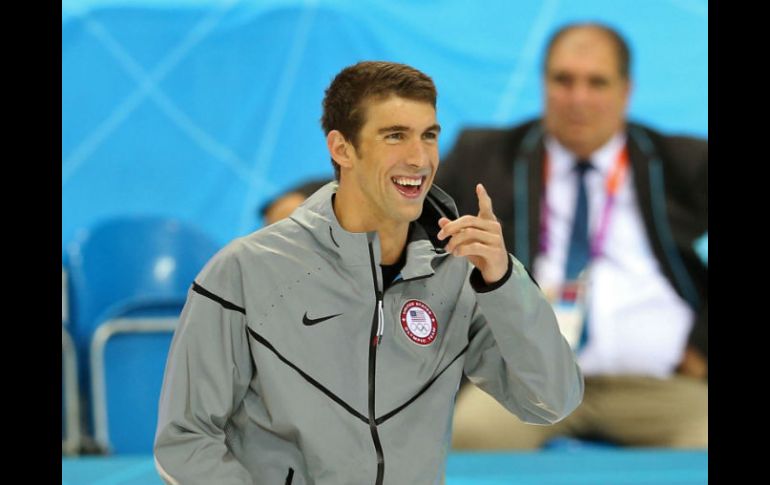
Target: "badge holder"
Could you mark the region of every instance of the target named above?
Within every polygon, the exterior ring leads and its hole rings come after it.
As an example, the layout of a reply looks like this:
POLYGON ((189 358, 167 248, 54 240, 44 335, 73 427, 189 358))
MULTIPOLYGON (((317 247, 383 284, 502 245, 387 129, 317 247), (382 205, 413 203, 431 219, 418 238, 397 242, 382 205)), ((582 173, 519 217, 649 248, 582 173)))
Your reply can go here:
POLYGON ((564 282, 561 287, 552 288, 545 293, 554 310, 560 331, 575 352, 578 348, 580 339, 586 319, 587 291, 587 268, 579 276, 576 280, 564 282))

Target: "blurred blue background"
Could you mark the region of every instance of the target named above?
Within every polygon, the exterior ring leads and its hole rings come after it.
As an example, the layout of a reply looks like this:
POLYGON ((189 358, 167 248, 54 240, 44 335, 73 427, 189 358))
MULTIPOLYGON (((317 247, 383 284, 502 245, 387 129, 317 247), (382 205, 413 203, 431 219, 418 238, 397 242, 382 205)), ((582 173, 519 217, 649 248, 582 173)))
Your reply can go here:
POLYGON ((442 126, 441 155, 448 153, 462 125, 507 125, 536 115, 541 107, 541 53, 548 36, 563 23, 578 20, 600 20, 622 31, 632 48, 634 89, 631 100, 631 118, 665 131, 708 137, 708 1, 698 0, 469 1, 465 0, 62 0, 62 250, 80 231, 114 215, 150 214, 175 217, 199 226, 221 245, 262 226, 256 208, 289 186, 308 177, 333 176, 319 120, 324 89, 339 70, 360 60, 387 60, 408 63, 432 76, 439 90, 438 117, 442 126))

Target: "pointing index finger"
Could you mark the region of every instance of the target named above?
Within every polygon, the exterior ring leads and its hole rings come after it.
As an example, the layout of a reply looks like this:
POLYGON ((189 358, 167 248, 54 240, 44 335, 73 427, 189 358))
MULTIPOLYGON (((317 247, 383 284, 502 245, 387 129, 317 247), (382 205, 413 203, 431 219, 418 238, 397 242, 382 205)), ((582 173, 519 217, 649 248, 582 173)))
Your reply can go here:
POLYGON ((492 201, 482 183, 478 183, 476 187, 476 193, 478 198, 479 206, 479 212, 478 217, 489 220, 496 220, 495 216, 492 209, 492 201))

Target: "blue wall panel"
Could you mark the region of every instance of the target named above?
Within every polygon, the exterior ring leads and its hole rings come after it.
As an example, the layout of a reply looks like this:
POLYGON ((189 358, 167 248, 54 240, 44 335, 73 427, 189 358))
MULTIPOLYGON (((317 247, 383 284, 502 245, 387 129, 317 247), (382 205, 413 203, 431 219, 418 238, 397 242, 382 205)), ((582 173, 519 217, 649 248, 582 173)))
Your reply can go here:
POLYGON ((438 118, 442 126, 441 153, 446 155, 462 125, 505 125, 537 114, 541 106, 540 66, 542 46, 556 27, 573 20, 601 20, 623 31, 633 48, 631 117, 667 131, 708 136, 708 2, 696 0, 485 1, 445 0, 410 1, 314 0, 112 0, 90 1, 64 0, 62 4, 62 247, 72 240, 76 232, 112 215, 146 213, 173 216, 197 224, 223 244, 261 226, 255 210, 269 198, 300 179, 332 174, 319 122, 323 92, 333 76, 345 66, 368 58, 409 63, 433 76, 439 90, 438 118))

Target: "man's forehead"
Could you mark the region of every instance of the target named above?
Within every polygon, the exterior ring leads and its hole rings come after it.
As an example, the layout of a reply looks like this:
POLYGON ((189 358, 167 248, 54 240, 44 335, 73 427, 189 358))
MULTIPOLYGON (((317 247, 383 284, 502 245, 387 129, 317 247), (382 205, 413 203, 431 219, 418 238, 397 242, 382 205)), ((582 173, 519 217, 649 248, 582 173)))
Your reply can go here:
POLYGON ((593 29, 583 28, 575 31, 566 33, 554 46, 549 59, 549 70, 559 70, 577 64, 591 63, 596 70, 611 72, 619 71, 619 58, 613 41, 606 33, 593 29))
POLYGON ((384 97, 370 98, 363 102, 365 121, 365 126, 378 131, 383 128, 398 126, 405 129, 425 130, 436 124, 436 110, 430 102, 412 99, 394 95, 384 97))
POLYGON ((554 50, 566 46, 576 48, 585 48, 587 47, 605 49, 615 49, 614 41, 610 34, 598 28, 588 26, 586 27, 579 27, 564 33, 562 37, 555 42, 554 50))

